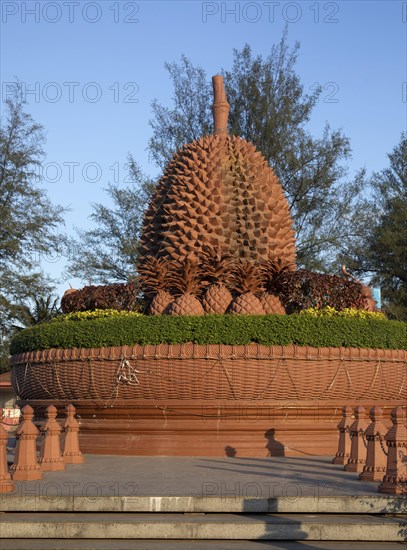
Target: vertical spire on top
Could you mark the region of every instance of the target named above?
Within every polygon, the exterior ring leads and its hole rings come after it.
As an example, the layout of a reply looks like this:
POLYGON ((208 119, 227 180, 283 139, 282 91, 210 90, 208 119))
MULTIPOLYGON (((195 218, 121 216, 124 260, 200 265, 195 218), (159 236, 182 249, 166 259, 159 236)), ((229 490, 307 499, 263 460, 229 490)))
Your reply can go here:
POLYGON ((212 107, 214 122, 214 129, 213 134, 215 135, 228 133, 228 118, 230 107, 229 103, 227 101, 223 78, 221 75, 214 75, 212 79, 214 95, 214 102, 212 107))

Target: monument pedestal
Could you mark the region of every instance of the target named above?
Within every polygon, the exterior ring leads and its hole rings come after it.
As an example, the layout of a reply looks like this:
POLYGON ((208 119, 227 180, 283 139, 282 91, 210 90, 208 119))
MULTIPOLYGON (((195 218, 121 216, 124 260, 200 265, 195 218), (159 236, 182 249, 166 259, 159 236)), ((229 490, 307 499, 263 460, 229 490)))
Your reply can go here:
MULTIPOLYGON (((74 402, 80 424, 80 448, 87 454, 157 456, 244 456, 248 457, 287 456, 331 456, 335 454, 337 445, 337 425, 341 410, 340 403, 331 402, 321 403, 302 401, 265 401, 253 403, 246 401, 227 401, 161 400, 140 400, 119 400, 111 408, 102 408, 88 400, 79 400, 74 402)), ((46 400, 29 401, 36 411, 39 419, 50 402, 46 400)), ((390 412, 396 402, 381 404, 385 417, 390 418, 390 412)), ((64 414, 64 403, 58 403, 60 416, 64 414)), ((364 406, 368 407, 372 404, 365 401, 364 406)))

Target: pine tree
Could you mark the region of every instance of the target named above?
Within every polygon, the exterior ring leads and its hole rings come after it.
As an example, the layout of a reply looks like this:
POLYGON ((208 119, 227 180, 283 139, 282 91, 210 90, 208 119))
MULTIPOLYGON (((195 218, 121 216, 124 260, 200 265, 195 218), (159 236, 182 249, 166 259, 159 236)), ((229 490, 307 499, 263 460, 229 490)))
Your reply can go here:
POLYGON ((373 285, 380 286, 385 310, 390 317, 407 321, 407 133, 402 133, 400 142, 388 156, 390 163, 387 168, 373 175, 370 181, 374 193, 368 205, 367 210, 370 220, 367 224, 366 239, 352 252, 356 260, 354 267, 357 272, 371 275, 373 285))
POLYGON ((17 82, 14 88, 14 93, 6 99, 4 112, 0 122, 0 304, 0 327, 1 369, 7 368, 8 358, 8 343, 15 324, 21 322, 20 317, 24 308, 30 308, 35 300, 48 294, 53 289, 53 283, 43 273, 40 266, 42 257, 59 248, 60 236, 57 231, 62 221, 63 208, 52 204, 43 189, 39 187, 38 175, 44 153, 43 149, 44 137, 42 126, 34 121, 26 111, 21 92, 21 84, 17 82))

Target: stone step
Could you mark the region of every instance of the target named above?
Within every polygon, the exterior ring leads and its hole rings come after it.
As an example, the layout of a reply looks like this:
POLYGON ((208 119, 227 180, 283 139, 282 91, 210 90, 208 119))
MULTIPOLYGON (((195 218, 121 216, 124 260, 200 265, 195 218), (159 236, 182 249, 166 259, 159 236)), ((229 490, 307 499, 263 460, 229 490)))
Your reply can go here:
POLYGON ((164 540, 146 541, 107 539, 103 540, 97 539, 90 540, 44 539, 3 539, 0 546, 2 550, 404 550, 406 546, 402 543, 392 542, 370 542, 312 541, 292 542, 280 541, 276 543, 269 541, 232 541, 210 540, 206 541, 164 540))
POLYGON ((1 514, 1 537, 5 539, 22 538, 71 539, 170 539, 193 540, 228 540, 343 541, 371 541, 404 542, 407 531, 406 517, 378 515, 311 514, 212 514, 190 513, 186 514, 138 513, 22 513, 10 512, 1 514))
POLYGON ((90 490, 88 496, 72 495, 61 495, 62 483, 49 482, 39 490, 35 482, 29 482, 22 488, 21 494, 0 494, 0 512, 24 512, 28 510, 35 512, 138 512, 185 513, 190 512, 213 513, 307 513, 365 514, 401 514, 407 512, 407 499, 402 496, 379 494, 360 496, 343 496, 321 489, 320 496, 292 496, 269 498, 246 497, 236 496, 228 497, 210 496, 93 496, 90 490))

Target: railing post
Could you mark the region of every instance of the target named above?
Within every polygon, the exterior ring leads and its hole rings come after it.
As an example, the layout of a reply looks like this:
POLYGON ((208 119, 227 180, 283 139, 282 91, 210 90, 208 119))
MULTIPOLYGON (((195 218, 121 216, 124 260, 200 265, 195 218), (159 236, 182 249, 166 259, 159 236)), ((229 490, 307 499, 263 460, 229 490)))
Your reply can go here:
POLYGON ((65 469, 65 465, 62 459, 61 454, 60 436, 62 431, 60 426, 56 419, 57 414, 57 410, 55 406, 49 405, 46 410, 46 415, 47 419, 41 428, 41 432, 44 436, 44 441, 40 451, 39 463, 42 471, 60 471, 65 469))
POLYGON ((383 419, 383 412, 381 408, 377 406, 373 406, 370 410, 370 416, 371 422, 365 433, 365 437, 367 441, 367 450, 366 463, 361 474, 359 475, 359 479, 366 481, 381 481, 386 470, 386 466, 387 458, 382 446, 384 445, 386 429, 382 421, 383 419))
POLYGON ((346 464, 349 458, 351 445, 348 431, 352 422, 352 415, 353 411, 350 406, 347 405, 342 408, 342 418, 338 424, 339 435, 338 450, 335 456, 332 461, 333 464, 339 464, 343 465, 346 464))
POLYGON ((381 483, 378 487, 378 491, 382 493, 395 494, 407 494, 407 454, 406 450, 407 444, 406 412, 402 407, 397 407, 391 411, 391 417, 393 425, 386 434, 386 443, 388 447, 387 463, 386 472, 381 483))
POLYGON ((350 427, 351 443, 351 450, 349 459, 344 469, 351 472, 361 472, 366 462, 366 448, 363 439, 363 435, 368 426, 368 421, 366 417, 366 412, 364 406, 357 406, 355 409, 355 420, 350 427))
POLYGON ((16 433, 16 441, 17 441, 14 460, 10 470, 11 474, 13 480, 20 480, 25 481, 42 479, 42 474, 37 460, 36 451, 36 441, 39 433, 37 428, 32 421, 34 414, 33 408, 29 405, 25 405, 22 410, 22 419, 16 433))
POLYGON ((81 452, 79 446, 79 423, 75 418, 75 408, 71 403, 66 407, 67 417, 64 425, 65 437, 63 445, 62 458, 65 464, 79 464, 85 462, 85 458, 81 452))

